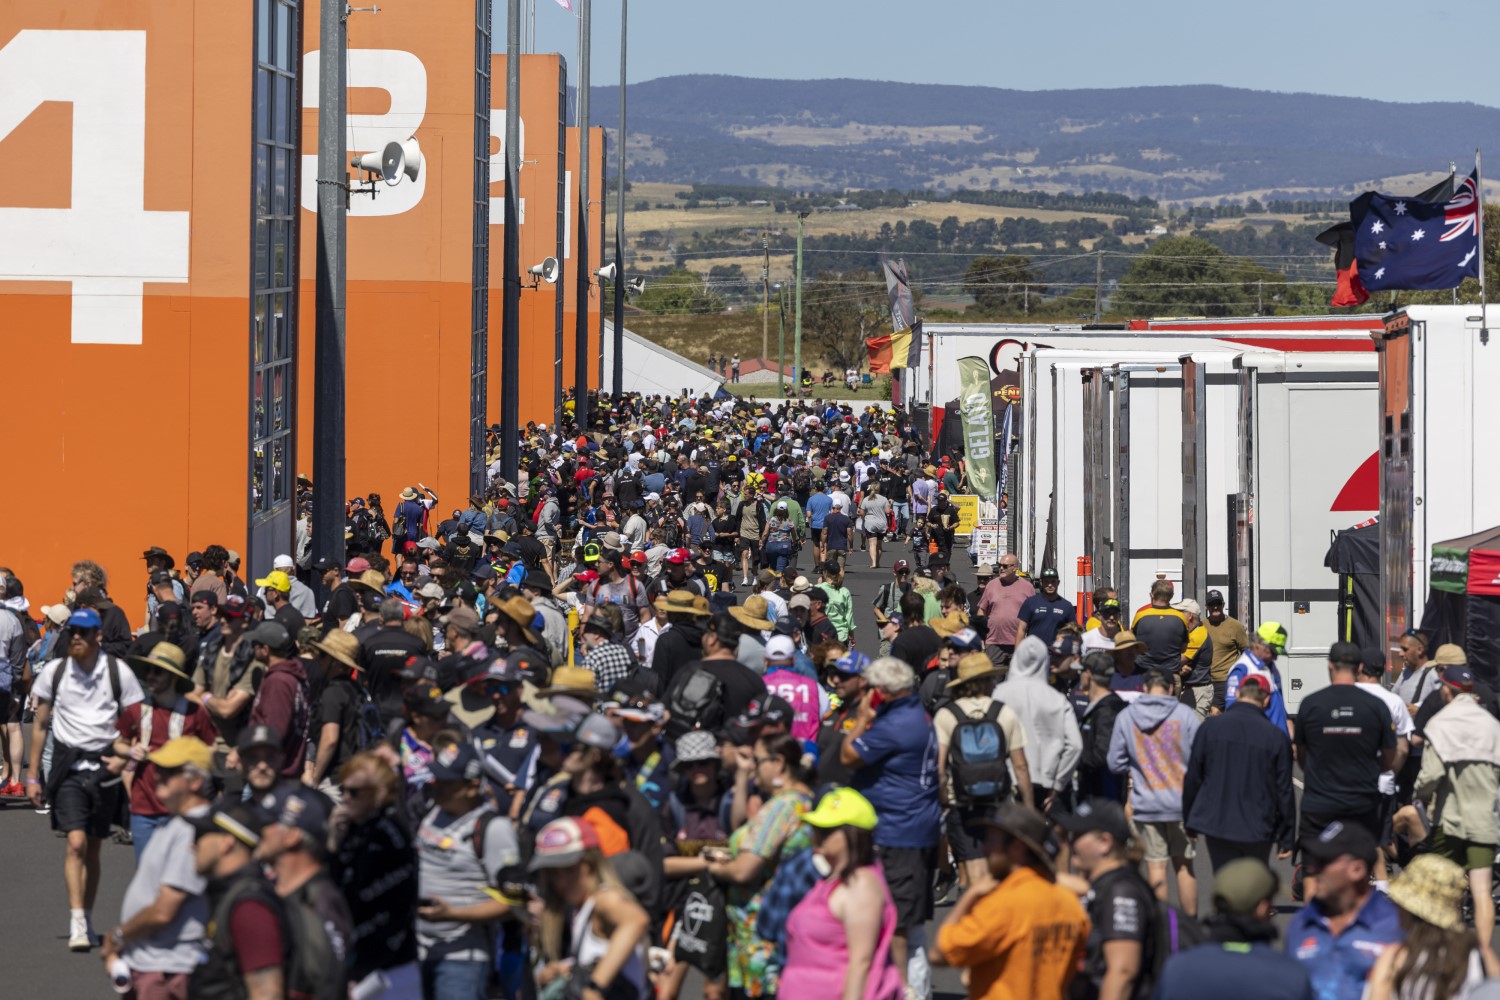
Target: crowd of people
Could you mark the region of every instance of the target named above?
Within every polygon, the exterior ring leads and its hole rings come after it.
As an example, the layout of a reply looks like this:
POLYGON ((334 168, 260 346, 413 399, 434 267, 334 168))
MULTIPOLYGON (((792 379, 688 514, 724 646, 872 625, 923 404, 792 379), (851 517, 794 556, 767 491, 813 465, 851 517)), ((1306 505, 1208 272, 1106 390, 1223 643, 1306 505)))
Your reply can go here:
MULTIPOLYGON (((598 399, 589 430, 527 425, 520 476, 446 509, 423 483, 403 487, 388 516, 378 493, 348 501, 344 559, 318 558, 307 520, 265 577, 241 578, 237 554, 217 544, 184 555, 149 548, 140 580, 114 580, 94 561, 77 562, 61 602, 33 608, 19 575, 3 568, 4 795, 25 795, 61 836, 70 950, 98 953, 117 989, 137 997, 580 998, 927 998, 936 966, 958 966, 970 997, 1493 998, 1492 891, 1500 749, 1495 693, 1458 648, 1407 635, 1392 687, 1384 653, 1337 642, 1328 652, 1329 682, 1288 719, 1278 661, 1290 638, 1282 624, 1237 622, 1218 591, 1181 597, 1162 579, 1135 612, 1108 586, 1075 609, 1048 566, 1027 574, 1013 553, 969 571, 954 564, 955 494, 967 486, 963 455, 934 455, 903 412, 803 402, 779 404, 631 396, 598 399), (129 841, 136 859, 121 914, 95 915, 105 840, 129 841), (845 575, 858 548, 884 580, 869 608, 879 634, 861 634, 845 575), (1204 913, 1194 870, 1201 850, 1213 871, 1204 913), (113 599, 145 586, 140 620, 113 599), (1277 940, 1276 906, 1305 901, 1277 940), (1298 865, 1285 888, 1270 866, 1273 855, 1298 865)), ((317 485, 301 479, 297 504, 305 508, 317 485)))

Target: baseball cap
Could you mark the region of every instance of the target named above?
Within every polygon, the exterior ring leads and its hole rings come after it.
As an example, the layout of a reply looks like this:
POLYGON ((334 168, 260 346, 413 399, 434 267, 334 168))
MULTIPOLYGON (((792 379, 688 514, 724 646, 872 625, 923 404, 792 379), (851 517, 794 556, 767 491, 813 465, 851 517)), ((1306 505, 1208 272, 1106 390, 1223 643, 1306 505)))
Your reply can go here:
POLYGON ((67 621, 68 628, 97 629, 101 628, 101 619, 95 610, 87 608, 82 608, 72 612, 67 621))
POLYGON ((1441 675, 1442 683, 1462 692, 1473 692, 1475 684, 1475 678, 1471 669, 1464 665, 1453 665, 1444 668, 1441 675))
POLYGON ((1375 837, 1361 825, 1334 820, 1318 834, 1310 834, 1302 839, 1300 846, 1303 856, 1316 861, 1329 862, 1346 855, 1365 861, 1367 865, 1374 865, 1378 848, 1375 837))
POLYGON ((286 573, 280 570, 274 570, 266 577, 255 580, 257 586, 272 589, 285 593, 290 591, 291 587, 290 579, 286 573))
POLYGON ((1170 605, 1170 607, 1186 614, 1201 616, 1203 611, 1202 607, 1196 600, 1189 597, 1186 597, 1170 605))
POLYGON ((1253 684, 1258 686, 1264 691, 1271 694, 1275 689, 1275 682, 1269 672, 1262 670, 1248 670, 1241 681, 1241 688, 1246 684, 1253 684))
POLYGON ((477 612, 466 604, 459 604, 438 619, 441 624, 445 625, 452 624, 471 632, 477 630, 481 625, 477 612))
POLYGON ((1111 611, 1118 613, 1121 609, 1121 604, 1119 600, 1115 598, 1107 598, 1099 603, 1095 611, 1099 613, 1111 611))
POLYGON ((773 635, 765 644, 765 660, 770 661, 792 661, 795 657, 795 644, 789 636, 781 635, 773 635))
POLYGON ((662 560, 666 563, 676 565, 681 565, 689 563, 692 557, 690 551, 685 548, 675 548, 668 551, 662 560))
POLYGON ((290 634, 285 626, 276 621, 262 621, 246 634, 245 639, 252 644, 265 645, 273 649, 282 649, 290 643, 291 639, 290 634))
POLYGON ((156 750, 147 755, 147 760, 159 768, 170 769, 191 765, 206 773, 212 770, 214 761, 212 748, 194 736, 181 736, 169 740, 156 750))
POLYGON ((1214 876, 1211 895, 1217 910, 1224 914, 1249 914, 1263 901, 1274 898, 1279 889, 1279 877, 1259 858, 1241 857, 1226 863, 1214 876))
POLYGON ((904 559, 898 559, 895 563, 893 569, 894 573, 907 572, 910 570, 910 565, 908 561, 904 559))
POLYGON ((1039 573, 1037 578, 1039 581, 1052 580, 1059 580, 1060 576, 1057 570, 1052 567, 1044 567, 1039 573))
POLYGON ((1223 593, 1217 589, 1208 591, 1205 597, 1205 604, 1210 607, 1217 606, 1224 606, 1225 600, 1223 593))
POLYGON ((346 570, 351 575, 357 575, 366 572, 372 567, 366 558, 360 557, 355 557, 346 564, 346 570))
POLYGON ((403 697, 403 703, 409 715, 419 715, 430 718, 446 719, 450 713, 452 706, 444 699, 442 689, 434 685, 417 684, 409 688, 403 697))
POLYGON ((321 842, 327 838, 327 828, 335 804, 326 794, 297 782, 281 782, 260 799, 260 805, 267 814, 266 826, 272 823, 301 830, 321 842))
POLYGON ((273 560, 273 569, 293 570, 295 567, 295 563, 291 554, 279 554, 273 560))
POLYGON ((283 746, 281 735, 274 727, 264 724, 258 724, 243 731, 236 745, 238 750, 242 752, 261 747, 268 747, 280 750, 283 746))
POLYGON ((1070 633, 1056 635, 1050 647, 1050 652, 1053 659, 1058 660, 1081 655, 1082 651, 1082 642, 1081 637, 1070 633))
POLYGON ((810 611, 811 601, 807 594, 796 594, 787 601, 789 610, 799 608, 810 611))
POLYGON ((1278 622, 1271 621, 1263 623, 1256 630, 1257 637, 1268 646, 1278 655, 1286 653, 1286 643, 1288 639, 1288 634, 1286 628, 1278 622))
POLYGON ((608 752, 613 751, 620 741, 621 731, 612 721, 602 715, 591 713, 583 718, 578 724, 573 733, 574 740, 587 746, 608 752))
POLYGON ((868 656, 858 651, 851 651, 834 661, 834 668, 841 673, 852 675, 862 675, 871 662, 868 656))
POLYGON ((201 815, 181 817, 195 830, 195 839, 210 833, 228 833, 246 847, 253 848, 259 846, 261 839, 260 831, 267 821, 265 812, 258 805, 236 801, 227 803, 222 802, 201 815))
POLYGON ((1078 804, 1074 811, 1054 817, 1054 821, 1071 835, 1079 835, 1091 832, 1101 832, 1111 834, 1117 845, 1124 846, 1130 838, 1130 825, 1120 804, 1112 800, 1096 797, 1078 804))
POLYGON ((778 695, 772 694, 766 698, 761 708, 761 719, 765 722, 790 726, 795 717, 795 710, 788 700, 778 695))
POLYGON ((563 817, 546 824, 538 833, 528 870, 535 871, 544 869, 568 867, 581 861, 588 850, 599 848, 599 841, 596 831, 588 821, 571 817, 563 817))
POLYGON ((483 765, 478 752, 472 743, 467 741, 460 741, 446 746, 435 754, 429 766, 433 781, 477 781, 483 773, 483 765))
POLYGON ((1445 667, 1456 665, 1467 665, 1467 657, 1462 647, 1452 643, 1445 643, 1436 648, 1432 661, 1433 665, 1445 667))
POLYGON ((981 651, 983 647, 983 640, 974 628, 964 627, 947 637, 947 644, 956 649, 971 651, 981 651))
POLYGON ((847 787, 836 787, 823 796, 816 808, 802 815, 803 822, 820 829, 831 829, 848 826, 868 831, 874 830, 878 822, 878 816, 872 804, 859 792, 847 787))

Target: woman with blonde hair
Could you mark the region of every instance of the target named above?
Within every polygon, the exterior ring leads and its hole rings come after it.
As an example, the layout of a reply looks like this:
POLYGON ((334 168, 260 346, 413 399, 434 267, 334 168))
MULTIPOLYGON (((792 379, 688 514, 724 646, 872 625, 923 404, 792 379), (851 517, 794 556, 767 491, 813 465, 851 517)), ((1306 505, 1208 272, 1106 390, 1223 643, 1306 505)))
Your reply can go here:
POLYGON ((641 1000, 648 992, 647 967, 643 945, 651 924, 648 914, 622 884, 600 851, 598 839, 589 821, 568 817, 549 822, 538 834, 530 870, 538 875, 542 904, 539 950, 544 961, 535 979, 543 990, 559 979, 568 978, 567 996, 581 995, 587 1000, 641 1000))
POLYGON ((1403 942, 1384 951, 1369 975, 1365 997, 1369 1000, 1464 1000, 1485 977, 1500 974, 1500 969, 1487 943, 1479 942, 1472 928, 1466 927, 1459 908, 1467 885, 1466 873, 1457 863, 1431 853, 1417 856, 1389 885, 1389 897, 1400 909, 1400 923, 1405 935, 1403 942))

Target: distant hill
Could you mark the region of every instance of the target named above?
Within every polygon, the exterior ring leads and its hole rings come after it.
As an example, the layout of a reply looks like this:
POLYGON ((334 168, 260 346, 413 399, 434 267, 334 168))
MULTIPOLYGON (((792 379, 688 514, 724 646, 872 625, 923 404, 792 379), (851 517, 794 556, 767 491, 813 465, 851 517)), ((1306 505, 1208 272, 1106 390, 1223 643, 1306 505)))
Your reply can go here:
MULTIPOLYGON (((1264 92, 1208 85, 1039 91, 846 80, 791 81, 694 74, 632 84, 629 91, 630 175, 633 180, 714 183, 756 183, 824 191, 848 188, 1093 190, 1169 199, 1286 194, 1341 194, 1384 178, 1443 170, 1452 159, 1465 171, 1476 142, 1500 131, 1500 109, 1465 103, 1400 104, 1352 98, 1264 92)), ((617 125, 617 87, 596 87, 592 98, 596 124, 617 125)))

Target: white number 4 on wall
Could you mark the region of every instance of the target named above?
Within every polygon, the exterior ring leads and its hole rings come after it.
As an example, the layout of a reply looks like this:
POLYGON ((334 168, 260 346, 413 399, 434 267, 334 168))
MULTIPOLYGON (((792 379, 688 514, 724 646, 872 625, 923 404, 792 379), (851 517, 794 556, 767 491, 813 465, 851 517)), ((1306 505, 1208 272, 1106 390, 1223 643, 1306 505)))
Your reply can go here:
POLYGON ((62 31, 22 30, 0 52, 0 139, 4 139, 46 101, 72 104, 71 200, 68 209, 0 207, 0 281, 71 282, 72 343, 141 344, 143 283, 188 281, 189 269, 189 212, 144 210, 145 165, 149 154, 146 139, 146 34, 142 31, 62 31))

